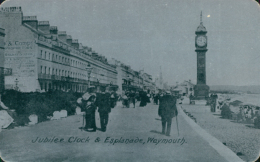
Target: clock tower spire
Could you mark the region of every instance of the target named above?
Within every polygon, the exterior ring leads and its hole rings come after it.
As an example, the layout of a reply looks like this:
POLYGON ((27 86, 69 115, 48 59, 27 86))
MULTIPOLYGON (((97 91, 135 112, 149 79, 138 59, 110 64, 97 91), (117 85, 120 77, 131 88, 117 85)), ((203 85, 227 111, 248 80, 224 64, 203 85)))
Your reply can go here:
POLYGON ((200 24, 202 24, 202 12, 201 10, 200 19, 200 24))
POLYGON ((205 27, 203 26, 202 17, 202 12, 201 10, 200 19, 200 24, 195 32, 196 36, 195 37, 195 45, 196 49, 195 51, 197 54, 197 83, 194 88, 194 94, 195 98, 200 99, 204 99, 208 97, 209 93, 209 86, 206 85, 206 52, 208 51, 207 46, 207 37, 206 35, 207 31, 205 27))

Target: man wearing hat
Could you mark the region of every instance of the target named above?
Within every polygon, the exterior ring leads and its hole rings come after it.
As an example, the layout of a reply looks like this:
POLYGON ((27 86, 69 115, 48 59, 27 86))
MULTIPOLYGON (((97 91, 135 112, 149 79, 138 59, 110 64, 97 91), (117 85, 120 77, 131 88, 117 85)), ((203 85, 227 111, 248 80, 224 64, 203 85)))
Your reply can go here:
POLYGON ((165 95, 163 96, 162 97, 159 103, 158 115, 161 117, 162 125, 162 134, 165 134, 166 132, 166 136, 170 136, 171 128, 172 118, 178 115, 178 113, 176 105, 176 98, 173 96, 172 96, 170 91, 166 91, 165 95), (167 130, 165 133, 166 124, 167 122, 167 130))
POLYGON ((103 91, 100 95, 99 93, 98 101, 97 106, 98 104, 98 110, 100 118, 101 131, 105 132, 107 127, 109 116, 110 111, 111 113, 111 105, 110 101, 111 99, 111 95, 109 91, 109 87, 106 87, 106 89, 104 93, 103 91))
POLYGON ((96 109, 95 100, 96 100, 95 87, 92 86, 88 88, 86 93, 78 100, 78 102, 83 111, 85 111, 85 119, 86 123, 85 126, 85 130, 91 132, 95 132, 96 130, 95 113, 96 109))

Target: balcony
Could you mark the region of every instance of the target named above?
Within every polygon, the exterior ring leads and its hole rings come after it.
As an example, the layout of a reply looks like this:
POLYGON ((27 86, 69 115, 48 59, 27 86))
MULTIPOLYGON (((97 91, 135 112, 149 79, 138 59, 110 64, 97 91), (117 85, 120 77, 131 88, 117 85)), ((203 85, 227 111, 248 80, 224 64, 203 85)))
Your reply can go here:
POLYGON ((71 82, 75 81, 74 80, 74 78, 70 77, 66 77, 66 81, 71 82))
POLYGON ((61 76, 53 75, 51 77, 52 80, 61 80, 61 76))
POLYGON ((61 81, 66 81, 66 77, 65 76, 61 76, 61 81))
POLYGON ((39 79, 51 79, 51 75, 49 74, 47 74, 39 73, 38 76, 39 79))

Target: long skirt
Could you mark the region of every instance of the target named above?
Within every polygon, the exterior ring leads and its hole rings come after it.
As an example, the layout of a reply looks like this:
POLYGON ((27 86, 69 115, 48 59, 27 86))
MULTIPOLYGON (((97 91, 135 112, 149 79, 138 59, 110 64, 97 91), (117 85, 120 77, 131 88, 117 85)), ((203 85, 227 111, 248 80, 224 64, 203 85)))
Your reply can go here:
POLYGON ((88 130, 96 130, 95 114, 95 113, 96 112, 90 112, 92 113, 87 113, 85 116, 85 122, 86 120, 85 129, 88 130))
POLYGON ((145 100, 141 99, 140 105, 138 106, 143 107, 147 105, 147 104, 145 100))

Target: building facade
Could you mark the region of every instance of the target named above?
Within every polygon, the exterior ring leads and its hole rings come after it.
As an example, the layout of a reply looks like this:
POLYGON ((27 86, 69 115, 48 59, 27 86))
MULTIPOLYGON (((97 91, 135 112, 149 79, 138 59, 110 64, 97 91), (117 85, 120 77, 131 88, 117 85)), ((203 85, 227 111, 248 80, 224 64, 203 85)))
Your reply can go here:
POLYGON ((6 30, 5 41, 5 50, 4 54, 5 58, 4 68, 12 68, 12 75, 5 77, 5 89, 14 89, 15 83, 16 81, 20 91, 27 92, 42 90, 43 91, 47 91, 51 89, 55 89, 67 91, 70 90, 81 92, 86 91, 88 84, 88 74, 86 69, 89 65, 93 69, 90 75, 90 85, 99 86, 117 85, 117 73, 116 66, 108 63, 106 58, 93 51, 90 47, 84 46, 71 36, 67 35, 66 31, 58 31, 58 26, 51 26, 48 21, 38 21, 36 16, 23 16, 21 7, 8 7, 0 9, 0 21, 3 22, 3 26, 6 30))
POLYGON ((155 82, 153 82, 152 75, 145 73, 143 73, 142 76, 144 81, 142 82, 144 82, 143 85, 145 90, 150 91, 154 91, 155 93, 156 87, 155 82))
POLYGON ((175 88, 174 86, 172 90, 179 93, 180 95, 189 97, 190 95, 194 96, 194 90, 195 84, 192 83, 191 80, 187 81, 186 80, 181 83, 179 84, 176 84, 175 88))
POLYGON ((119 89, 119 93, 121 93, 124 91, 129 91, 133 90, 136 91, 143 90, 144 83, 143 78, 140 71, 136 71, 131 68, 131 66, 125 64, 115 59, 110 60, 110 62, 111 64, 116 66, 118 76, 117 77, 117 81, 119 89))

